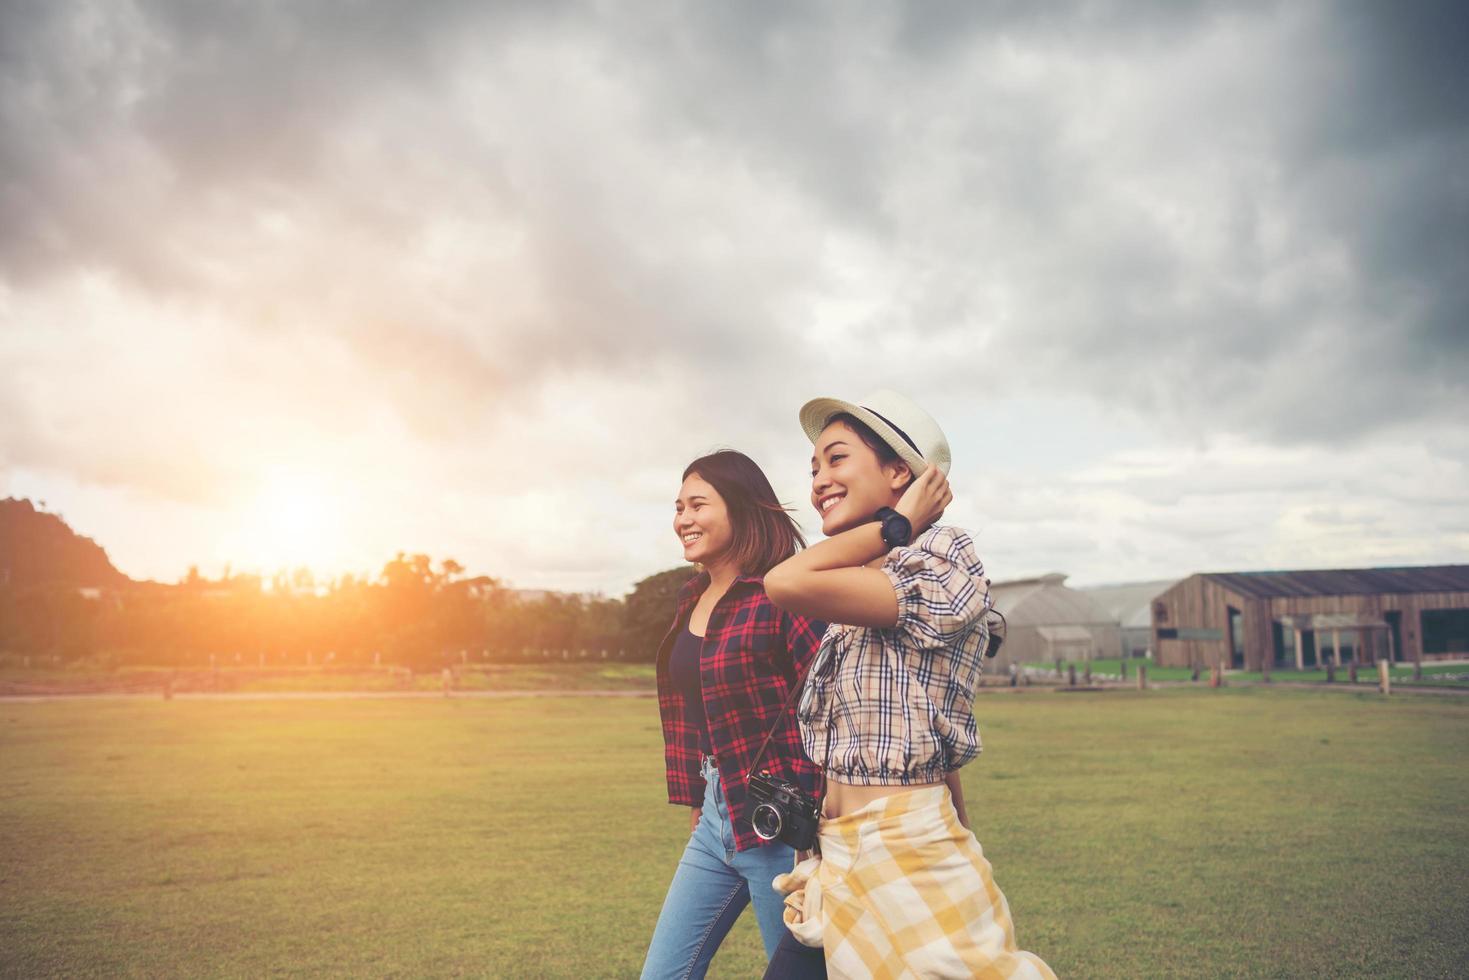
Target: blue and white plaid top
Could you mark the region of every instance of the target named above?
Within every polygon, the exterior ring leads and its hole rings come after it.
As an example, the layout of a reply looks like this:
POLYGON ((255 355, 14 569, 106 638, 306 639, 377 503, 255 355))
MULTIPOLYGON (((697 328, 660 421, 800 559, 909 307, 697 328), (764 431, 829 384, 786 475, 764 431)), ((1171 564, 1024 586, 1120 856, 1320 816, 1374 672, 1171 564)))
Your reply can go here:
POLYGON ((973 708, 989 631, 984 617, 991 604, 988 583, 970 535, 958 528, 934 526, 905 547, 892 549, 881 568, 892 581, 898 600, 898 621, 890 629, 829 625, 799 701, 798 716, 804 749, 830 776, 851 784, 905 785, 936 782, 973 759, 982 750, 973 708))

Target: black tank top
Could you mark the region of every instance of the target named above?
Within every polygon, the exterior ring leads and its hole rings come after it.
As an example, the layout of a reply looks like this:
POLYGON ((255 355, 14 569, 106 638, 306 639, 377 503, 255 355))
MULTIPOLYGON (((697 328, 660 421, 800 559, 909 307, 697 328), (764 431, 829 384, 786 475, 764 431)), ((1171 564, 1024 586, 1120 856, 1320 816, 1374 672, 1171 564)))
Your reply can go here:
POLYGON ((700 750, 707 753, 711 747, 707 731, 707 724, 702 695, 702 686, 700 666, 703 638, 694 635, 685 624, 676 640, 669 661, 669 675, 672 686, 683 695, 685 703, 685 721, 700 732, 700 750))

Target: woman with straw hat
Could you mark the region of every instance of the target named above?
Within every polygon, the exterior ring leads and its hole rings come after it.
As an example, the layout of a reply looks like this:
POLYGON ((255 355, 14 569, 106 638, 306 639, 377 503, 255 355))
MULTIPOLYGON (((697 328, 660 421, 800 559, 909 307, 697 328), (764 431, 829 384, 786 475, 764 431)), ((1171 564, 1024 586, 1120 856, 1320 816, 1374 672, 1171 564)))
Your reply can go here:
POLYGON ((764 582, 772 602, 790 612, 830 622, 798 702, 797 713, 805 751, 824 769, 825 787, 819 829, 819 854, 776 883, 788 895, 786 921, 793 935, 783 939, 765 976, 812 975, 821 968, 838 977, 1054 977, 1042 959, 1017 947, 1009 907, 970 828, 957 771, 981 751, 973 707, 983 658, 992 641, 989 585, 968 532, 936 523, 953 498, 947 479, 950 447, 939 425, 910 399, 882 390, 857 403, 825 397, 806 403, 799 417, 814 446, 811 496, 827 538, 769 571, 764 582))

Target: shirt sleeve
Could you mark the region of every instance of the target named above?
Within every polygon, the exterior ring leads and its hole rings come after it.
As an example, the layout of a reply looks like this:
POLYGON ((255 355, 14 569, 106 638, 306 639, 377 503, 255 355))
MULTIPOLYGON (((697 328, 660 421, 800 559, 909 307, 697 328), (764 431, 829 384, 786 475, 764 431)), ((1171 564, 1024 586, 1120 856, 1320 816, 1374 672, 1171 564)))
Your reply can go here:
POLYGON ((798 681, 805 677, 824 636, 826 624, 800 615, 782 611, 782 629, 786 646, 798 681))
POLYGON ((892 549, 882 567, 892 583, 898 602, 898 619, 895 629, 907 634, 920 649, 939 649, 949 647, 982 618, 990 605, 988 583, 970 536, 961 529, 941 527, 931 529, 908 546, 892 549))

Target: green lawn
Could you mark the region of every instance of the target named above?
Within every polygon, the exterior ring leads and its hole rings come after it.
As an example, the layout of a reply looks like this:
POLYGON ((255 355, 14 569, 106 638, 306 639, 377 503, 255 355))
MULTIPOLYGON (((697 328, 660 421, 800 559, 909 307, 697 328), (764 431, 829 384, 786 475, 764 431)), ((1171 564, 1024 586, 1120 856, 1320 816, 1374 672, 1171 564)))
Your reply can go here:
MULTIPOLYGON (((685 811, 665 805, 655 703, 648 699, 412 700, 208 702, 148 700, 0 704, 0 975, 634 976, 687 830, 685 811)), ((970 812, 1017 920, 1021 944, 1043 955, 1062 976, 1462 976, 1469 961, 1469 765, 1469 700, 1233 688, 1072 695, 1035 691, 981 696, 986 753, 964 772, 970 812)), ((716 961, 714 976, 746 978, 761 971, 758 937, 747 914, 716 961)))

